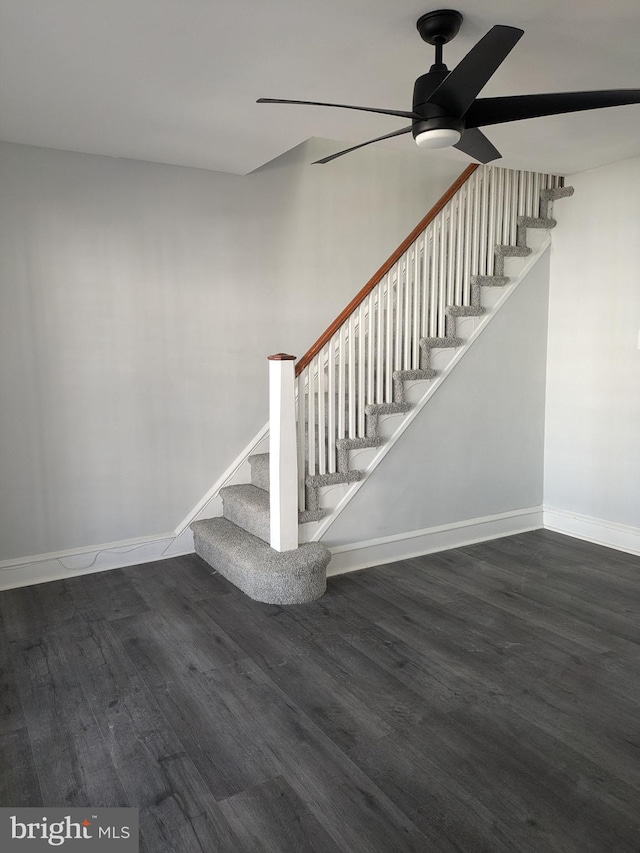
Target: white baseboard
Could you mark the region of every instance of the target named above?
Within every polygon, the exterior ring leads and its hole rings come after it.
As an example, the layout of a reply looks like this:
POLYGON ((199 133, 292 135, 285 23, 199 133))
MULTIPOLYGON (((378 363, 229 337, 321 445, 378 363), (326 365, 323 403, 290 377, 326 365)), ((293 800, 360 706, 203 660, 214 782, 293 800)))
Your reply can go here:
POLYGON ((426 554, 541 528, 543 524, 543 508, 540 506, 457 522, 356 543, 352 543, 331 548, 332 558, 327 574, 331 576, 389 562, 421 556, 426 554))
POLYGON ((8 589, 57 580, 179 556, 193 552, 193 539, 190 531, 178 537, 172 533, 165 536, 136 539, 87 548, 81 548, 0 562, 0 590, 8 589))
MULTIPOLYGON (((517 510, 339 546, 332 548, 332 560, 328 568, 328 577, 373 566, 533 530, 544 528, 635 555, 640 555, 640 529, 554 508, 541 506, 517 510)), ((180 556, 193 553, 193 539, 190 530, 185 530, 179 535, 169 534, 53 553, 0 562, 0 590, 25 586, 180 556)))
POLYGON ((543 528, 639 556, 640 554, 640 528, 626 525, 576 513, 545 506, 543 510, 543 528))

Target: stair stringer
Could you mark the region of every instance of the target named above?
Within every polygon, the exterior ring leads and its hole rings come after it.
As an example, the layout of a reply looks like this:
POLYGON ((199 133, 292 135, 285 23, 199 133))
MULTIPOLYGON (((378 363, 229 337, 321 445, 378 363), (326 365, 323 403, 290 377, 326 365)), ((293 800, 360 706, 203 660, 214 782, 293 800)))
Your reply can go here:
POLYGON ((416 380, 411 390, 422 385, 427 386, 418 398, 412 400, 412 407, 406 412, 379 416, 379 429, 384 438, 383 443, 364 449, 351 451, 351 469, 358 468, 362 473, 361 479, 348 483, 320 488, 320 494, 328 497, 332 491, 341 490, 342 494, 337 503, 329 509, 326 515, 318 521, 301 524, 299 542, 319 542, 391 449, 422 410, 491 322, 498 312, 545 253, 551 243, 550 233, 533 230, 528 232, 529 247, 533 251, 526 257, 505 257, 504 262, 507 267, 508 283, 499 288, 490 288, 493 292, 499 294, 491 306, 484 305, 485 312, 477 317, 458 317, 458 337, 463 339, 462 345, 442 348, 438 354, 438 372, 430 381, 416 380), (465 330, 460 320, 466 324, 465 330))

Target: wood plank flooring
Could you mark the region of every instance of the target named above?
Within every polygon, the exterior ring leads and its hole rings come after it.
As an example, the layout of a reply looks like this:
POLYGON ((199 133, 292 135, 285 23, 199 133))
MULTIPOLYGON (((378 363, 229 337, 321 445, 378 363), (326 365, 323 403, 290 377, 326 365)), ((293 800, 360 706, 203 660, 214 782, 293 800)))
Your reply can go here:
POLYGON ((140 808, 141 850, 153 853, 547 853, 640 853, 640 559, 543 530, 335 577, 324 598, 310 605, 286 607, 255 604, 226 582, 195 555, 0 593, 0 806, 134 806, 140 808))

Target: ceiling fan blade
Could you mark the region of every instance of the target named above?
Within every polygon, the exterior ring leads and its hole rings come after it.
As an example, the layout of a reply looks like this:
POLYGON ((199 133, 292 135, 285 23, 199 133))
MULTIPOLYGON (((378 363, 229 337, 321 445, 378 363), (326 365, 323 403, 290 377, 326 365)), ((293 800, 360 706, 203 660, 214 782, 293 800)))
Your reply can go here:
POLYGON ((501 157, 500 153, 483 133, 476 128, 470 128, 465 130, 460 141, 453 147, 467 154, 484 165, 485 164, 501 157))
POLYGON ((297 105, 308 105, 328 107, 348 109, 407 118, 417 120, 424 118, 416 113, 408 111, 389 110, 350 105, 296 100, 288 100, 265 98, 259 98, 256 103, 290 104, 297 105))
POLYGON ((626 89, 579 92, 556 93, 479 99, 470 108, 465 118, 465 125, 471 128, 519 120, 615 106, 640 103, 640 89, 626 89))
POLYGON ((410 126, 376 138, 341 151, 335 154, 326 157, 314 162, 313 164, 325 164, 335 159, 358 149, 383 140, 408 133, 412 132, 412 126, 410 126))
POLYGON ((463 117, 479 93, 525 32, 521 29, 497 24, 469 51, 432 95, 429 100, 447 110, 449 114, 458 117, 463 117))

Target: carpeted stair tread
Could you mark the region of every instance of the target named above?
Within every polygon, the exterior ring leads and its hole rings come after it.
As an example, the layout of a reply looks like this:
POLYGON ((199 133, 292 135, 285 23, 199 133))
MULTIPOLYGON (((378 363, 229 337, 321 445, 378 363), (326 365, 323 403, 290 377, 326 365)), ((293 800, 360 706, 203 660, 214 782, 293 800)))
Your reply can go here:
POLYGON ((269 453, 263 453, 259 454, 254 454, 248 457, 251 468, 251 484, 268 492, 270 487, 269 482, 269 453))
POLYGON ((518 247, 527 247, 527 233, 529 228, 536 229, 551 229, 555 227, 557 223, 552 219, 544 217, 539 217, 517 216, 516 243, 518 247))
POLYGON ((554 219, 543 217, 539 217, 517 216, 517 225, 528 228, 541 229, 551 229, 555 227, 557 223, 554 219))
POLYGON ((336 442, 336 446, 338 450, 346 449, 351 450, 374 447, 384 443, 382 439, 366 437, 358 437, 354 438, 348 438, 338 439, 336 442))
POLYGON ((572 196, 574 193, 574 188, 568 186, 566 187, 548 188, 540 190, 540 216, 544 218, 548 215, 549 205, 552 201, 572 196))
POLYGON ((445 308, 445 312, 448 316, 457 317, 477 317, 482 316, 485 312, 484 307, 471 305, 467 306, 451 305, 445 308))
POLYGON ((319 508, 315 509, 308 509, 299 511, 298 523, 301 524, 316 522, 327 516, 330 510, 319 508))
POLYGON ((532 250, 531 248, 525 246, 503 245, 495 245, 495 256, 506 257, 526 257, 531 254, 532 250))
POLYGON ((437 375, 437 371, 430 368, 425 369, 407 370, 393 371, 393 397, 395 403, 405 403, 405 381, 428 381, 432 379, 437 375))
POLYGON ((220 491, 223 503, 223 513, 224 517, 239 527, 268 543, 270 539, 270 515, 269 492, 250 484, 242 484, 223 487, 220 491))
POLYGON ((404 413, 410 410, 413 406, 409 403, 403 402, 392 402, 390 403, 381 403, 367 404, 365 407, 365 411, 366 415, 371 417, 388 414, 404 413))
POLYGON ((384 444, 384 440, 376 435, 372 437, 339 439, 336 441, 337 459, 337 467, 339 472, 345 473, 351 470, 349 456, 350 451, 355 450, 377 447, 384 444))
POLYGON ((564 186, 566 187, 545 188, 540 191, 540 197, 545 200, 555 200, 572 196, 574 193, 574 188, 570 186, 564 186))
MULTIPOLYGON (((504 275, 504 264, 505 258, 523 258, 529 256, 533 250, 529 247, 521 244, 522 245, 496 245, 494 251, 494 274, 500 276, 504 275)), ((523 233, 521 230, 520 242, 524 241, 526 245, 526 229, 523 233), (521 236, 524 232, 524 237, 521 236)))
POLYGON ((437 375, 437 371, 430 368, 428 369, 403 370, 393 371, 393 379, 397 381, 404 381, 431 380, 437 375))
MULTIPOLYGON (((252 484, 240 484, 221 488, 220 493, 223 503, 223 516, 237 526, 268 543, 270 542, 270 497, 269 492, 252 484)), ((298 513, 300 523, 311 520, 317 520, 325 515, 325 511, 321 511, 314 519, 304 518, 304 510, 298 513)))
POLYGON ((212 518, 191 523, 196 553, 217 571, 254 600, 272 604, 298 604, 312 601, 322 596, 326 588, 326 569, 332 554, 318 542, 301 545, 297 549, 281 553, 272 549, 265 542, 242 529, 226 518, 212 518))
POLYGON ((441 337, 428 337, 420 339, 420 346, 425 349, 436 348, 456 348, 463 345, 465 341, 460 338, 452 336, 443 336, 441 337))
POLYGON ((489 287, 502 287, 507 285, 510 281, 509 277, 501 275, 501 276, 496 275, 492 276, 480 275, 474 275, 470 277, 472 286, 489 287))
POLYGON ((316 489, 322 487, 359 481, 364 478, 366 472, 355 469, 345 473, 340 472, 321 474, 307 475, 305 479, 305 483, 308 487, 316 489))

